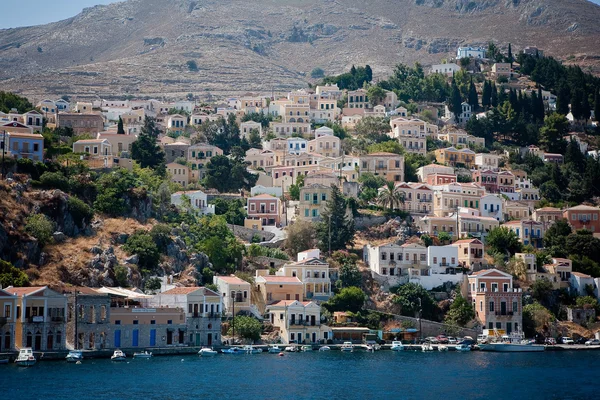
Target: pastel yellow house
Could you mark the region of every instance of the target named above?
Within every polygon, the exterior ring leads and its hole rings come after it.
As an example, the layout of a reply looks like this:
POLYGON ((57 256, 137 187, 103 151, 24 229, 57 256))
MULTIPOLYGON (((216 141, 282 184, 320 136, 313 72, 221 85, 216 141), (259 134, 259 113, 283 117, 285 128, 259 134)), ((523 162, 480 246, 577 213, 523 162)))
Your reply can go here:
POLYGON ((177 163, 168 163, 166 167, 172 182, 179 184, 185 188, 189 185, 192 179, 192 171, 188 166, 177 163))
POLYGON ((302 300, 304 296, 303 284, 297 277, 266 275, 258 275, 255 279, 256 287, 262 298, 265 304, 269 304, 283 300, 302 300))
POLYGON ((298 344, 303 344, 322 343, 333 338, 332 331, 327 325, 321 324, 320 306, 311 301, 303 302, 293 300, 283 300, 268 306, 267 307, 271 323, 279 333, 282 343, 287 344, 293 343, 298 344))

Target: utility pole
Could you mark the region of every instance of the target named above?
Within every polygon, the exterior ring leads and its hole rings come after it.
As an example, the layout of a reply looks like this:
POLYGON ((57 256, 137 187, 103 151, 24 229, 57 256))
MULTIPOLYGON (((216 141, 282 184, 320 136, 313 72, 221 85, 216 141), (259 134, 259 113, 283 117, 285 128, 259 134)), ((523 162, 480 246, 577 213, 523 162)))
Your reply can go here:
POLYGON ((74 349, 78 351, 78 330, 79 316, 77 304, 77 296, 78 292, 76 289, 74 292, 74 336, 75 334, 74 343, 74 349))
POLYGON ((232 303, 233 307, 232 316, 232 337, 233 337, 232 341, 234 344, 235 340, 235 325, 234 321, 235 317, 235 303, 236 297, 235 299, 236 293, 237 292, 233 292, 232 295, 232 303))
POLYGON ((329 257, 331 257, 331 214, 329 215, 328 232, 328 249, 329 257))

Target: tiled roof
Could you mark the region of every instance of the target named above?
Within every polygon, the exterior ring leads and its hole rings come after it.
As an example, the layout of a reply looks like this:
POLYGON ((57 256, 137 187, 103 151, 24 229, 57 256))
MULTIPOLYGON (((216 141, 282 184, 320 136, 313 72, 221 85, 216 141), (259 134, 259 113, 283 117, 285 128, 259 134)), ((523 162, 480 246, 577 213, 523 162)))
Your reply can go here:
POLYGON ((457 242, 452 243, 453 245, 456 244, 461 244, 474 243, 481 244, 481 242, 477 239, 462 239, 460 240, 455 241, 457 242))
POLYGON ((589 275, 578 272, 572 272, 572 275, 574 275, 581 278, 591 278, 591 276, 589 275))
POLYGON ((262 278, 268 283, 272 282, 273 283, 284 283, 297 284, 301 284, 301 282, 297 277, 279 276, 268 275, 264 276, 259 276, 262 278))
POLYGON ((179 295, 180 294, 189 294, 194 292, 203 288, 199 287, 177 287, 172 289, 171 289, 162 293, 163 294, 179 295))
POLYGON ((308 301, 302 301, 302 302, 294 300, 281 300, 268 306, 287 306, 295 302, 297 302, 305 306, 309 305, 312 302, 308 301))
POLYGON ((8 292, 19 297, 25 296, 47 288, 44 286, 40 286, 36 287, 9 287, 4 290, 8 292))
POLYGON ((250 285, 251 284, 235 276, 218 276, 218 279, 222 280, 230 284, 246 284, 250 285))

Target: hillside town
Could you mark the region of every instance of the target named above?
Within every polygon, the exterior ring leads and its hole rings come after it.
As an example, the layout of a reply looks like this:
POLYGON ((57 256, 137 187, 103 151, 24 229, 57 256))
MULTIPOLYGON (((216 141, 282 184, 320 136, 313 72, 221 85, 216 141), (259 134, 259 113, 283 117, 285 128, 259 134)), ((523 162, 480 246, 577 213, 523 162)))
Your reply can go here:
POLYGON ((279 95, 250 93, 212 101, 191 93, 184 99, 40 99, 28 108, 5 93, 0 100, 0 147, 2 151, 1 256, 0 354, 30 347, 36 352, 209 347, 237 344, 325 345, 405 342, 445 344, 459 337, 488 340, 519 335, 538 344, 598 342, 600 301, 600 237, 599 80, 576 67, 563 66, 532 45, 514 53, 491 44, 487 47, 458 47, 455 57, 427 67, 398 65, 389 80, 375 82, 369 65, 279 95), (9 219, 19 213, 25 223, 22 231, 9 219), (547 77, 556 69, 565 75, 563 80, 547 77), (35 241, 35 252, 18 247, 35 241), (84 261, 73 267, 76 252, 84 261), (61 275, 50 278, 50 266, 61 275))

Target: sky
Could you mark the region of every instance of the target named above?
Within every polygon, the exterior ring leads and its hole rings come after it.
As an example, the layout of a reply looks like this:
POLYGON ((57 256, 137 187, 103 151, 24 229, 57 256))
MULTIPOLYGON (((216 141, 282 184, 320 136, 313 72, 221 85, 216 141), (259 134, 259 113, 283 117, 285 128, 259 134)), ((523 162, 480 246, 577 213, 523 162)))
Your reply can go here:
MULTIPOLYGON (((107 4, 115 2, 117 0, 53 0, 49 1, 45 0, 22 0, 18 2, 19 7, 10 7, 10 12, 0 12, 0 29, 36 25, 59 21, 77 15, 83 8, 101 4, 107 4)), ((9 2, 12 0, 0 0, 0 6, 5 2, 9 2)), ((600 5, 600 0, 589 0, 595 3, 600 5)))
MULTIPOLYGON (((11 12, 0 12, 0 29, 43 24, 58 21, 72 17, 81 12, 84 8, 96 5, 113 3, 117 0, 53 0, 49 1, 45 0, 21 0, 14 3, 19 5, 9 7, 11 12)), ((12 0, 0 0, 0 6, 4 3, 8 3, 12 0)), ((7 11, 6 7, 0 7, 1 10, 7 11)))

